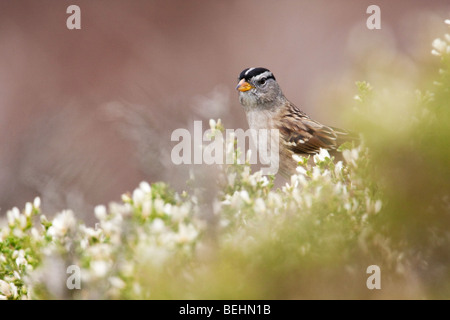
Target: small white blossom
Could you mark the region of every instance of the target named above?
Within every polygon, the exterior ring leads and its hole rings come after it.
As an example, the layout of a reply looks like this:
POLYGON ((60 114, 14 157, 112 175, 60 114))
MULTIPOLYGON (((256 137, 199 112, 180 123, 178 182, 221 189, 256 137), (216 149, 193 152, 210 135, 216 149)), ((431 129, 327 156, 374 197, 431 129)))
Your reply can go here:
POLYGON ((33 211, 33 205, 31 203, 27 202, 25 205, 25 209, 24 212, 26 217, 30 217, 33 211))
POLYGON ((318 154, 314 155, 314 162, 316 163, 320 162, 325 161, 326 158, 330 158, 329 152, 326 149, 320 148, 320 150, 318 154))
POLYGON ((19 219, 18 220, 20 228, 20 229, 24 230, 26 228, 27 224, 27 219, 25 215, 19 215, 19 219))
POLYGON ((356 166, 356 161, 358 160, 359 156, 359 151, 356 147, 355 149, 350 149, 352 150, 347 149, 342 152, 344 159, 347 163, 351 164, 354 166, 356 166))
POLYGON ((75 221, 74 213, 70 210, 64 210, 55 217, 52 222, 52 226, 49 228, 48 232, 51 236, 56 237, 64 237, 69 231, 70 230, 74 228, 76 224, 76 219, 75 221))
POLYGON ((432 43, 433 48, 439 52, 445 52, 446 48, 446 42, 438 38, 439 39, 435 39, 432 43))
POLYGON ((436 51, 438 50, 432 49, 431 52, 432 55, 437 56, 441 56, 440 52, 436 51))
POLYGON ((313 166, 312 173, 312 177, 315 181, 316 180, 320 178, 322 174, 321 175, 321 171, 319 167, 315 166, 314 168, 313 166))
POLYGON ((133 203, 138 206, 141 205, 145 198, 145 192, 141 189, 138 188, 134 190, 132 196, 133 203))
POLYGON ((16 269, 13 273, 14 278, 17 279, 21 279, 22 278, 18 271, 16 269))
POLYGON ((268 186, 269 184, 269 180, 266 176, 262 176, 260 180, 261 182, 261 186, 264 187, 268 186))
POLYGON ((19 208, 15 207, 14 208, 8 211, 7 212, 7 218, 9 226, 12 227, 15 225, 17 219, 18 220, 19 220, 20 214, 19 208))
POLYGON ((297 172, 301 175, 307 175, 307 172, 305 168, 301 166, 298 166, 296 169, 297 172))
POLYGON ((381 200, 377 200, 375 203, 374 207, 375 213, 377 213, 381 211, 382 206, 382 202, 381 200))
POLYGON ((122 194, 121 198, 124 203, 129 203, 131 200, 130 196, 127 194, 122 194))
POLYGON ((254 203, 254 208, 256 212, 260 212, 261 213, 266 211, 266 206, 264 200, 261 198, 257 198, 254 203))
POLYGON ((163 220, 159 218, 155 218, 152 223, 150 228, 152 232, 159 233, 165 230, 165 224, 163 220))
POLYGON ((164 206, 165 204, 163 200, 161 199, 155 199, 154 202, 154 206, 155 210, 159 213, 163 213, 164 211, 164 206))
POLYGON ((236 174, 234 171, 233 173, 229 173, 227 176, 227 180, 229 185, 232 186, 234 186, 236 175, 236 174))
POLYGON ((142 217, 144 218, 148 218, 150 216, 152 209, 152 201, 149 199, 148 199, 142 203, 142 217))
POLYGON ((41 200, 40 197, 35 197, 33 203, 34 208, 39 209, 41 204, 41 200))
POLYGON ((239 194, 241 198, 245 203, 249 203, 251 202, 248 192, 245 190, 241 190, 239 194))
POLYGON ((139 185, 139 187, 143 192, 149 194, 147 193, 151 193, 151 187, 149 183, 145 181, 142 181, 139 185))
POLYGON ((191 224, 187 225, 183 224, 180 224, 179 227, 178 233, 176 237, 176 241, 179 243, 188 243, 194 240, 198 235, 199 234, 195 227, 191 224))
POLYGON ((27 265, 28 263, 26 259, 25 258, 25 253, 23 249, 22 249, 18 251, 17 258, 15 260, 17 266, 20 267, 22 265, 27 265))
POLYGON ((114 288, 121 289, 125 288, 126 284, 121 278, 117 277, 110 277, 109 280, 110 283, 114 288))
POLYGON ((191 209, 191 204, 189 203, 185 203, 180 206, 175 206, 172 208, 172 212, 171 219, 172 221, 177 223, 182 221, 188 216, 191 209))
POLYGON ((214 119, 210 119, 209 121, 209 125, 211 129, 211 130, 215 130, 216 128, 216 121, 214 119))
POLYGON ((292 157, 297 163, 302 162, 304 161, 304 157, 301 156, 297 154, 293 154, 292 157))
POLYGON ((167 202, 164 206, 163 211, 166 215, 170 216, 172 213, 172 204, 168 203, 167 202))
POLYGON ((340 176, 340 175, 342 172, 343 167, 343 163, 342 161, 338 161, 335 165, 334 172, 336 176, 340 176))
POLYGON ((90 264, 90 269, 92 272, 94 276, 99 278, 103 277, 108 273, 110 264, 105 261, 101 260, 95 260, 97 261, 92 261, 90 264))
POLYGON ((7 297, 11 295, 11 288, 9 283, 5 281, 0 279, 0 294, 1 294, 7 297))
MULTIPOLYGON (((295 188, 297 187, 299 182, 298 181, 298 175, 294 175, 296 174, 292 175, 290 180, 291 186, 295 188)), ((288 184, 286 187, 289 188, 288 184)), ((302 167, 299 167, 296 169, 300 168, 302 167)))
POLYGON ((107 215, 107 211, 105 206, 103 205, 96 205, 94 209, 94 213, 97 219, 100 221, 106 220, 107 215))

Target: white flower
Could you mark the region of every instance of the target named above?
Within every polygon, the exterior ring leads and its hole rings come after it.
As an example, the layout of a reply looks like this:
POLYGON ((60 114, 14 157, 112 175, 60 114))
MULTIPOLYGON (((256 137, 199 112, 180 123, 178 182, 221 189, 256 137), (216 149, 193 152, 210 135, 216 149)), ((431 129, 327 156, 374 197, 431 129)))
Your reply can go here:
POLYGON ((161 199, 155 199, 154 202, 154 206, 155 210, 159 213, 163 213, 164 211, 164 206, 165 204, 163 200, 161 199))
POLYGON ((194 240, 198 237, 198 232, 195 227, 191 224, 187 225, 183 224, 181 224, 180 223, 178 232, 176 236, 176 240, 177 242, 182 244, 184 243, 188 243, 194 240))
POLYGON ((321 172, 320 168, 319 168, 315 166, 316 167, 313 167, 312 173, 312 177, 314 180, 318 180, 316 179, 320 178, 321 174, 321 172))
POLYGON ((338 161, 335 166, 334 171, 334 172, 336 176, 340 176, 341 173, 343 168, 343 163, 342 161, 338 161))
POLYGON ((152 232, 159 233, 165 230, 165 224, 163 220, 159 218, 155 218, 152 223, 150 228, 152 232))
POLYGON ((30 217, 32 213, 33 209, 33 205, 30 203, 28 201, 25 205, 25 210, 24 212, 26 217, 30 217))
POLYGON ((97 205, 94 209, 94 213, 96 217, 99 221, 103 221, 106 220, 107 215, 107 211, 105 206, 103 205, 97 205))
POLYGON ((189 203, 183 203, 182 205, 178 206, 173 206, 172 209, 172 213, 171 218, 173 222, 180 222, 185 219, 188 215, 190 211, 191 207, 191 204, 189 203))
POLYGON ((143 202, 142 207, 142 214, 143 218, 146 218, 150 216, 152 209, 152 203, 150 199, 147 199, 149 200, 143 202))
POLYGON ((147 193, 151 193, 151 187, 149 183, 145 181, 142 181, 139 185, 139 187, 143 192, 149 194, 147 193))
POLYGON ((40 197, 35 197, 33 203, 34 208, 39 209, 41 204, 41 200, 40 197))
POLYGON ((265 176, 261 176, 263 177, 259 180, 262 182, 261 185, 263 187, 265 187, 269 185, 269 181, 267 177, 265 176))
POLYGON ((37 229, 33 227, 32 229, 31 227, 31 237, 36 241, 40 241, 41 239, 41 235, 37 229))
POLYGON ((437 50, 433 49, 432 48, 431 53, 432 55, 437 56, 441 56, 441 55, 437 50))
POLYGON ((15 260, 17 266, 20 267, 22 265, 27 265, 28 263, 26 259, 25 258, 25 253, 23 249, 14 252, 14 253, 18 252, 17 257, 15 260))
POLYGON ((86 225, 81 225, 80 227, 80 231, 85 234, 86 237, 89 238, 99 238, 102 232, 102 230, 100 229, 95 229, 88 227, 84 226, 86 225))
POLYGON ((261 213, 266 211, 266 206, 264 200, 261 198, 257 198, 254 203, 254 210, 257 212, 261 212, 261 213))
MULTIPOLYGON (((290 182, 292 187, 295 188, 297 187, 299 182, 298 181, 298 175, 293 174, 291 177, 290 182)), ((286 188, 289 188, 289 186, 286 182, 286 188)), ((296 169, 300 168, 302 167, 299 167, 296 169)))
POLYGON ((107 261, 100 260, 96 260, 98 261, 92 261, 90 264, 90 268, 95 277, 96 277, 100 278, 105 276, 109 270, 109 263, 105 262, 107 261))
POLYGON ((246 162, 250 163, 251 162, 252 150, 250 149, 248 149, 246 155, 246 162))
POLYGON ((245 190, 241 190, 239 194, 242 200, 246 203, 250 203, 251 200, 250 199, 248 192, 245 190))
POLYGON ((5 296, 7 297, 11 295, 11 288, 9 283, 5 281, 0 279, 0 293, 5 296))
POLYGON ((27 225, 27 220, 25 215, 19 215, 19 225, 22 230, 25 229, 26 225, 27 225))
POLYGON ((271 207, 275 208, 279 208, 283 206, 283 200, 279 193, 271 192, 268 195, 267 200, 267 204, 271 207))
POLYGON ((210 119, 209 122, 209 123, 211 130, 215 130, 216 128, 216 121, 214 119, 210 119))
POLYGON ((314 155, 314 162, 316 163, 320 162, 325 161, 326 158, 330 158, 329 152, 326 149, 320 148, 320 150, 318 154, 314 155))
POLYGON ((164 206, 163 211, 166 215, 170 216, 172 213, 172 205, 170 203, 166 203, 164 206))
POLYGON ((375 213, 377 213, 381 210, 382 206, 382 202, 381 200, 377 200, 375 203, 374 208, 375 213))
POLYGON ((14 208, 8 211, 7 212, 7 218, 9 226, 12 227, 15 225, 15 221, 18 220, 19 220, 20 214, 19 208, 15 207, 14 208))
POLYGON ((144 191, 138 188, 133 191, 132 198, 134 205, 138 206, 141 205, 145 198, 145 194, 144 191))
POLYGON ((306 175, 307 173, 306 169, 304 167, 300 166, 299 165, 296 169, 297 172, 301 175, 306 175))
POLYGON ((301 156, 297 154, 293 154, 292 157, 297 163, 302 162, 304 161, 304 157, 301 156))
POLYGON ((111 277, 110 276, 109 281, 112 287, 119 289, 123 289, 126 285, 126 284, 123 280, 118 277, 111 277))
POLYGON ((228 184, 231 186, 233 186, 235 181, 236 175, 236 174, 234 171, 233 173, 229 173, 227 176, 228 184))
POLYGON ((127 194, 122 194, 121 198, 124 203, 129 203, 131 200, 130 196, 127 194))
POLYGON ((305 202, 306 207, 309 208, 313 205, 312 204, 313 200, 311 195, 309 194, 305 194, 303 198, 305 202))
POLYGON ((42 214, 40 217, 41 224, 43 224, 43 225, 48 223, 49 222, 46 216, 42 214))
POLYGON ((432 42, 432 44, 433 48, 439 52, 441 52, 439 53, 445 52, 447 44, 446 43, 446 42, 438 38, 432 42))
POLYGON ((346 162, 356 166, 356 161, 358 160, 359 156, 359 149, 355 148, 356 149, 350 149, 352 150, 347 149, 342 152, 344 159, 346 162))
POLYGON ((0 226, 0 242, 4 241, 8 236, 9 232, 8 228, 1 228, 0 226))
POLYGON ((10 283, 10 287, 11 291, 10 296, 14 297, 12 298, 15 299, 18 297, 18 291, 16 285, 14 283, 10 283))
POLYGON ((260 179, 262 175, 262 173, 261 171, 257 171, 252 175, 249 176, 248 180, 251 186, 255 187, 260 179))
POLYGON ((63 237, 67 234, 69 230, 75 227, 76 223, 76 221, 73 212, 70 210, 64 210, 56 216, 53 220, 52 225, 49 229, 48 232, 51 236, 58 237, 63 237))
POLYGON ((11 279, 12 281, 17 279, 21 279, 21 277, 18 271, 16 269, 13 273, 13 278, 11 279))

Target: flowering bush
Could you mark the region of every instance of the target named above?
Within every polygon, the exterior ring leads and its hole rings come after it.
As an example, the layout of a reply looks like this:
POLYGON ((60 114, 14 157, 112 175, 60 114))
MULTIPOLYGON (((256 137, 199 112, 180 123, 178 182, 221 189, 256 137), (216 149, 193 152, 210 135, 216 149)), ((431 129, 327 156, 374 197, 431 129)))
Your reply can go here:
MULTIPOLYGON (((221 165, 209 185, 198 185, 198 176, 192 175, 191 189, 179 194, 163 183, 141 183, 132 193, 124 194, 121 203, 97 206, 94 213, 98 222, 93 226, 87 226, 69 209, 49 218, 41 212, 41 202, 38 197, 21 211, 17 208, 8 211, 0 233, 0 299, 141 299, 184 299, 375 298, 379 297, 448 298, 450 291, 449 247, 450 243, 450 182, 448 142, 450 138, 449 120, 450 82, 450 39, 447 34, 444 40, 434 40, 432 54, 440 57, 441 68, 438 76, 427 81, 424 92, 407 89, 401 101, 395 98, 399 95, 398 87, 379 90, 365 82, 358 83, 355 112, 363 137, 362 145, 341 145, 342 160, 336 161, 324 150, 311 158, 295 157, 298 164, 297 172, 282 187, 274 188, 274 177, 263 176, 260 170, 252 173, 249 163, 239 164, 240 151, 235 149, 232 140, 226 149, 235 158, 235 164, 221 165), (382 290, 368 290, 366 268, 377 264, 381 269, 382 290), (204 190, 212 186, 217 188, 210 199, 201 199, 204 190), (398 112, 399 101, 404 103, 398 112)), ((210 120, 211 136, 224 130, 222 122, 210 120)))

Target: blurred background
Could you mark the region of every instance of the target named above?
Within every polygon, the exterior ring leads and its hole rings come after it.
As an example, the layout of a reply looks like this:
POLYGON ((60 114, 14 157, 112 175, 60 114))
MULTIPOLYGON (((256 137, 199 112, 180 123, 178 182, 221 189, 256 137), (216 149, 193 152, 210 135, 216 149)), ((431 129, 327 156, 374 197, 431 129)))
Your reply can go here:
POLYGON ((369 80, 364 68, 397 60, 412 77, 418 75, 417 64, 425 65, 432 64, 431 41, 446 31, 442 21, 450 16, 449 1, 307 1, 159 1, 123 0, 31 1, 0 1, 0 216, 14 206, 21 208, 36 196, 41 196, 43 211, 50 214, 69 207, 82 218, 89 220, 93 214, 93 206, 119 200, 122 193, 133 190, 142 179, 151 183, 162 180, 181 191, 189 174, 186 166, 174 166, 170 160, 170 151, 176 143, 170 141, 171 132, 177 128, 192 128, 194 120, 203 120, 205 130, 210 118, 221 118, 227 128, 249 128, 234 89, 238 74, 246 67, 263 66, 272 70, 288 98, 318 121, 334 126, 349 126, 340 115, 342 96, 351 97, 356 93, 355 80, 369 80), (67 8, 71 3, 81 7, 81 30, 66 29, 67 8), (381 7, 381 30, 368 30, 366 9, 371 3, 381 7))

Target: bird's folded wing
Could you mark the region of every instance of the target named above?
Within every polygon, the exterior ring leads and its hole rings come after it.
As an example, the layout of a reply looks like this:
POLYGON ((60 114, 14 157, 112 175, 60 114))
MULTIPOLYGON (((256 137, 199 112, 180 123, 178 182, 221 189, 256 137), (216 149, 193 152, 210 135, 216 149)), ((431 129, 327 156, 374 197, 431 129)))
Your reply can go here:
POLYGON ((290 105, 287 112, 281 115, 279 122, 279 128, 282 139, 281 140, 286 146, 289 149, 295 153, 302 154, 314 154, 319 152, 320 148, 327 149, 336 149, 339 145, 347 140, 347 136, 351 139, 349 133, 344 130, 329 127, 311 119, 305 114, 293 105, 290 105))

